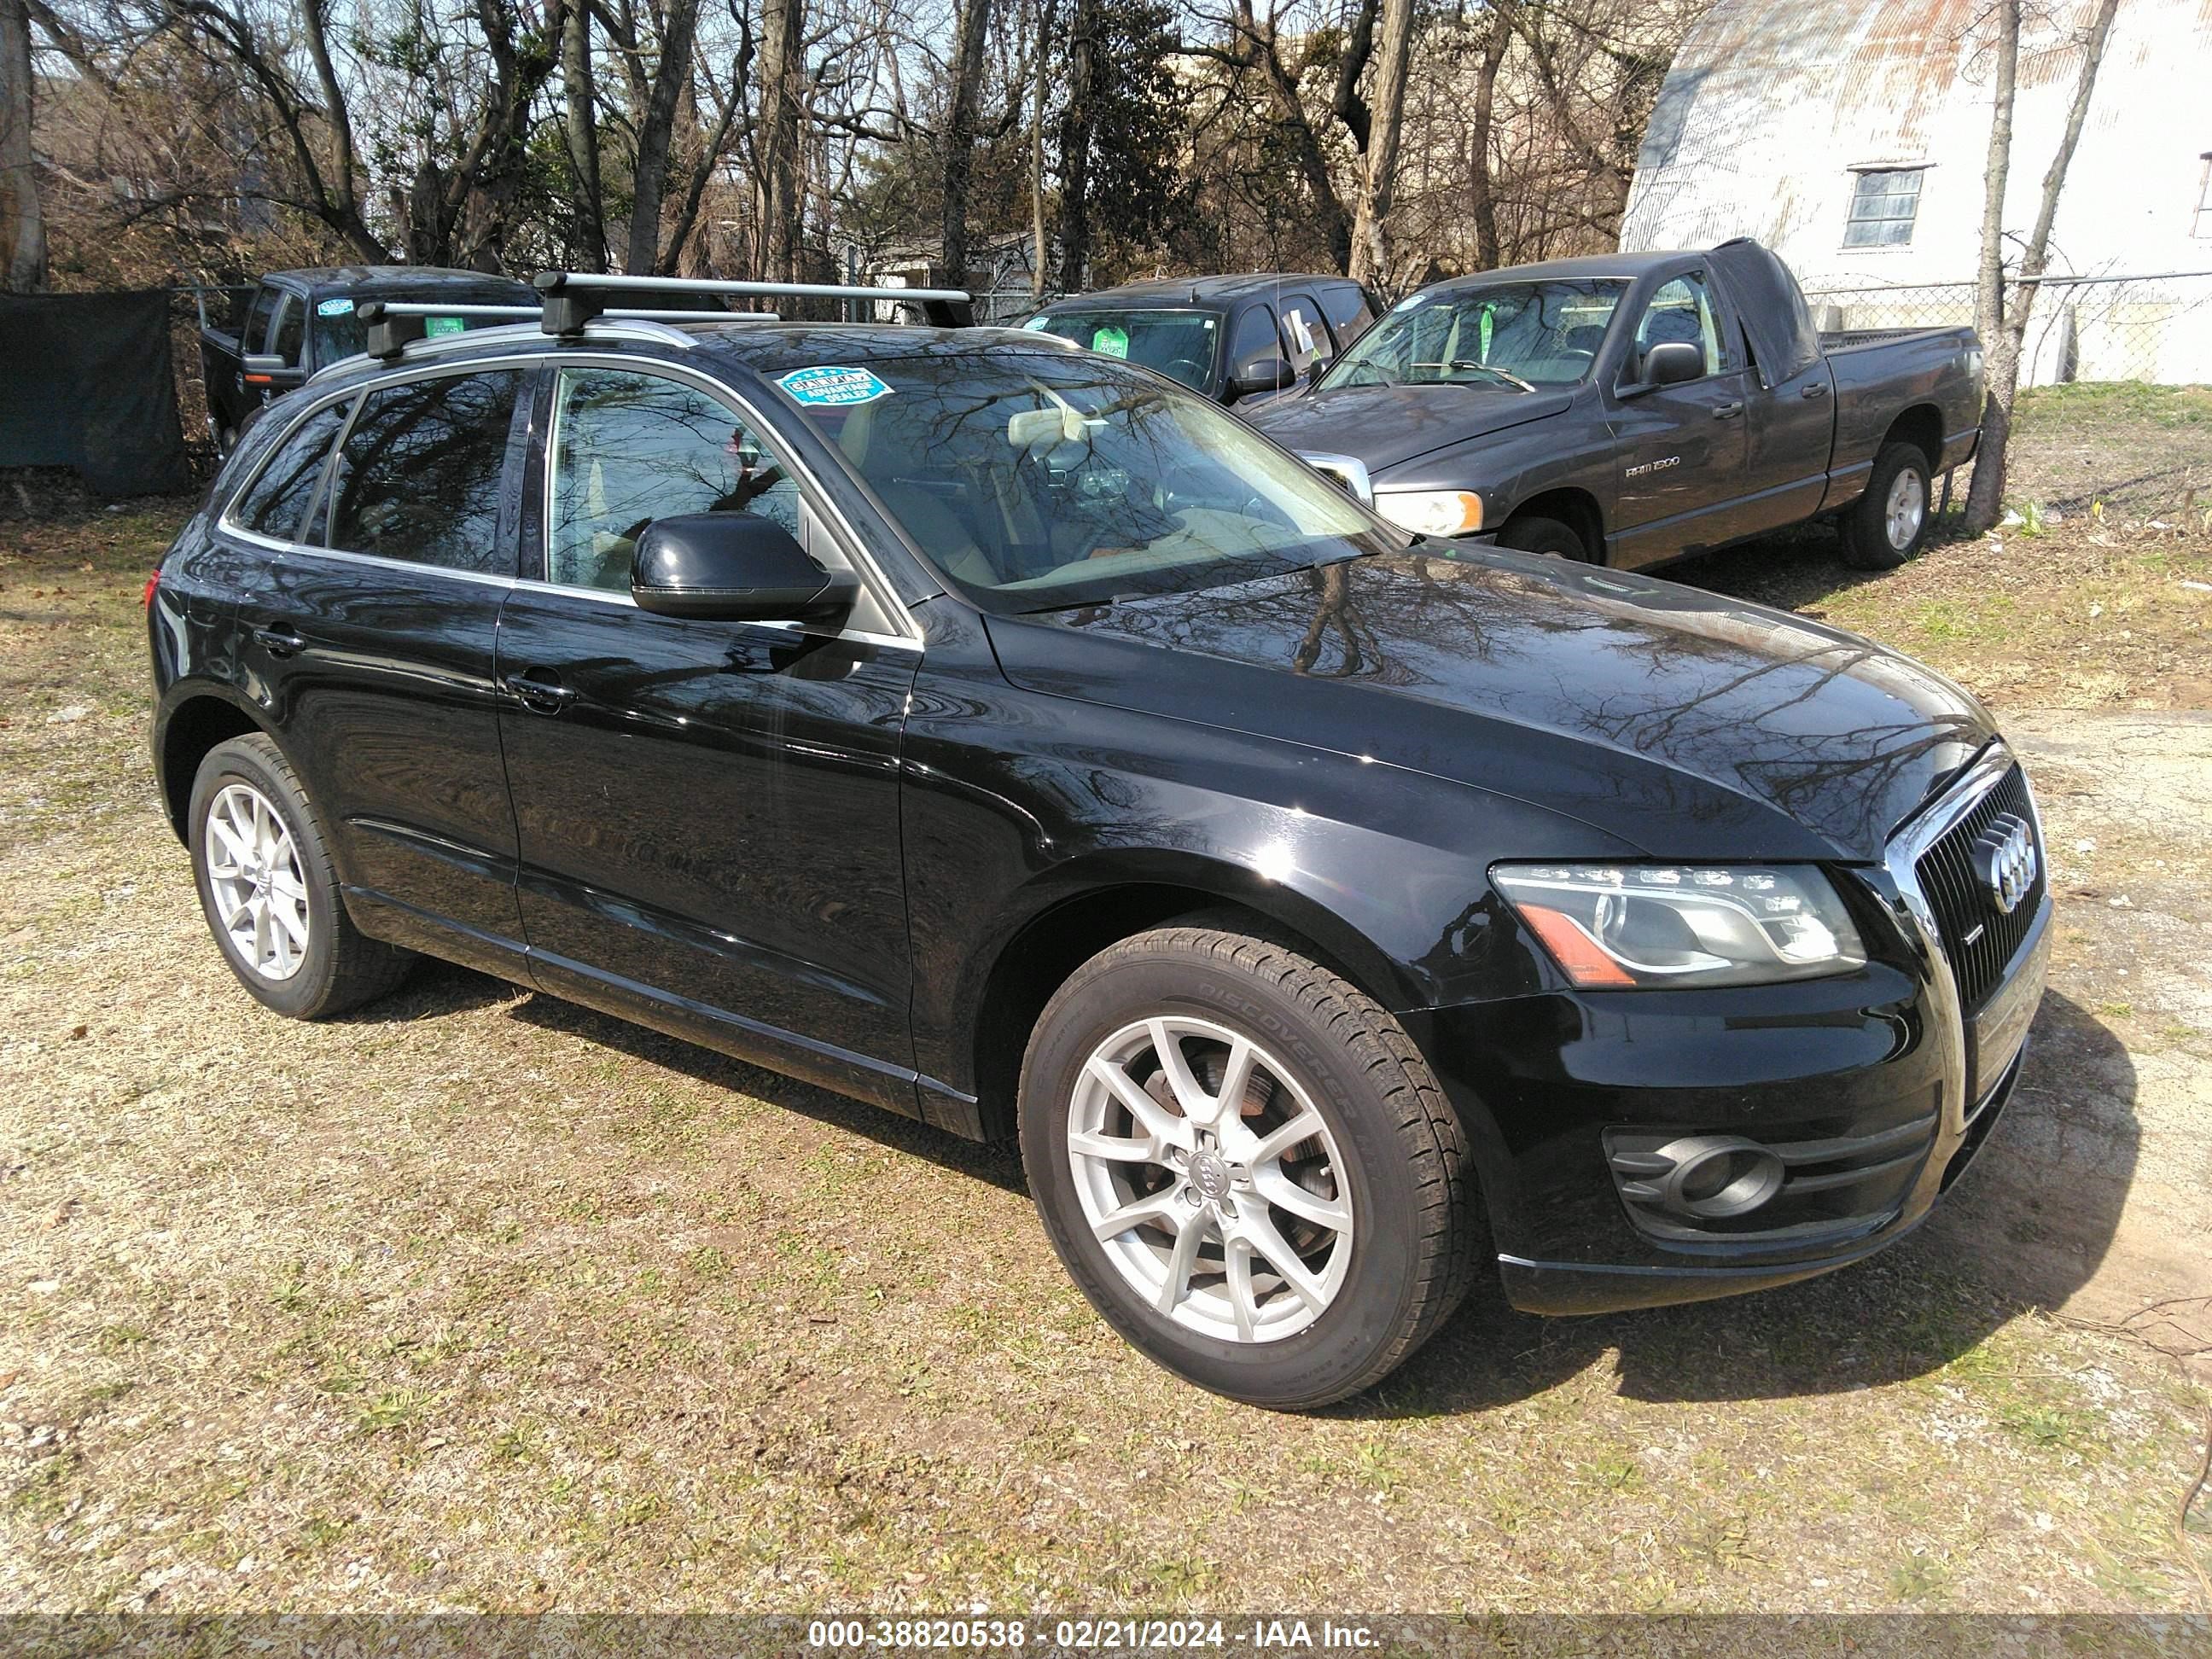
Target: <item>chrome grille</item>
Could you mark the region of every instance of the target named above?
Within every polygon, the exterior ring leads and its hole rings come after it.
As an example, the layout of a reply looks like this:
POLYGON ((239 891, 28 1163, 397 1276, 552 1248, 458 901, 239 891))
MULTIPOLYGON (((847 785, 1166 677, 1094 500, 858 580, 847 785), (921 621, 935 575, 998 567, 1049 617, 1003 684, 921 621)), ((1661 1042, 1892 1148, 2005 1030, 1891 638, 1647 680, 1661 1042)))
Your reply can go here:
POLYGON ((2047 861, 2037 828, 2024 772, 2015 764, 1966 814, 1921 855, 1915 867, 1922 888, 1939 926, 1942 945, 1952 966, 1964 1012, 1972 1016, 2000 984, 2005 968, 2027 935, 2041 904, 2047 878, 2047 861), (2037 872, 2034 879, 2011 912, 2001 911, 1975 866, 1973 851, 1977 841, 1995 819, 2008 812, 2027 822, 2036 841, 2037 872))

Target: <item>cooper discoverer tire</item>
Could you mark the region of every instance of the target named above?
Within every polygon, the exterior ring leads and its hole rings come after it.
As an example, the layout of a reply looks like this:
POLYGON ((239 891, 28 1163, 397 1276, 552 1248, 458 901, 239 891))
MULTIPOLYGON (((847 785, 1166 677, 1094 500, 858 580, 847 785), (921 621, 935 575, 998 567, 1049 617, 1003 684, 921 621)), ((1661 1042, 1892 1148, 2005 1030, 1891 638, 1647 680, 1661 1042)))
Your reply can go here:
POLYGON ((1284 945, 1219 928, 1185 924, 1160 928, 1114 945, 1075 970, 1041 1014, 1024 1059, 1018 1115, 1024 1168, 1048 1237, 1077 1285, 1108 1323, 1155 1362, 1207 1389, 1270 1409, 1307 1409, 1341 1399, 1377 1382, 1432 1335, 1467 1293, 1482 1234, 1472 1164, 1460 1122, 1418 1050, 1395 1018, 1346 980, 1284 945))
POLYGON ((244 987, 267 1007, 290 1017, 312 1019, 340 1013, 383 995, 398 983, 414 958, 411 953, 362 934, 346 911, 317 813, 290 764, 275 741, 258 732, 223 743, 208 752, 196 775, 189 811, 189 848, 203 913, 227 963, 244 987))
POLYGON ((1915 556, 1924 544, 1930 516, 1930 471, 1926 453, 1915 444, 1893 441, 1877 452, 1864 494, 1843 514, 1841 550, 1844 562, 1853 568, 1873 571, 1893 570, 1915 556))

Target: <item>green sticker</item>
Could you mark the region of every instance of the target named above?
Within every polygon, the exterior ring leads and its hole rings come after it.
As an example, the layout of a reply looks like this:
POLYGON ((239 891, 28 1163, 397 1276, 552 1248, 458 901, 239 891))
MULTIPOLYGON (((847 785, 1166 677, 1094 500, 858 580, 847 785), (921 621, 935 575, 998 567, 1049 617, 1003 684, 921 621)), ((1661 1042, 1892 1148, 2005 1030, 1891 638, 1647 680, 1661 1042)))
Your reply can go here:
POLYGON ((1127 357, 1128 337, 1125 330, 1109 325, 1094 331, 1090 348, 1096 352, 1124 359, 1127 357))
POLYGON ((1480 314, 1480 360, 1486 365, 1492 339, 1495 309, 1494 304, 1486 303, 1480 314))
POLYGON ((431 337, 459 333, 465 331, 466 325, 463 318, 432 316, 425 319, 425 335, 431 337))

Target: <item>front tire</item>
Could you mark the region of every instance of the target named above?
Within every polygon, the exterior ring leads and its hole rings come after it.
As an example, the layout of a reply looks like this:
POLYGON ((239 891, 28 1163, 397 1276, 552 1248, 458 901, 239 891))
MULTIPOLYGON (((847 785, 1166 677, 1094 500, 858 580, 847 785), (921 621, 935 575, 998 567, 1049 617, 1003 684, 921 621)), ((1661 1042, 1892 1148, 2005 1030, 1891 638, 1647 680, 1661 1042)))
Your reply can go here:
POLYGON ((1521 515, 1509 520, 1498 534, 1498 544, 1516 550, 1577 562, 1592 562, 1591 551, 1578 532, 1562 521, 1538 515, 1521 515))
POLYGON ((1018 1115, 1024 1168, 1048 1237, 1076 1284, 1108 1323, 1155 1362, 1207 1389, 1255 1405, 1289 1411, 1323 1406, 1376 1383, 1428 1340, 1463 1297, 1473 1275, 1480 1222, 1467 1144, 1444 1095, 1399 1022, 1346 980, 1286 946, 1236 933, 1188 925, 1158 929, 1113 945, 1075 971, 1045 1007, 1024 1059, 1018 1115))
POLYGON ((1916 445, 1900 441, 1887 443, 1877 453, 1864 495, 1843 514, 1842 554, 1845 563, 1853 568, 1873 571, 1894 570, 1916 555, 1924 544, 1930 516, 1930 471, 1927 454, 1916 445))
POLYGON ((317 812, 277 744, 258 732, 222 744, 209 752, 198 770, 191 799, 189 848, 204 917, 233 974, 258 1000, 279 1013, 307 1020, 337 1014, 381 996, 398 983, 412 959, 412 954, 362 934, 346 911, 317 812))

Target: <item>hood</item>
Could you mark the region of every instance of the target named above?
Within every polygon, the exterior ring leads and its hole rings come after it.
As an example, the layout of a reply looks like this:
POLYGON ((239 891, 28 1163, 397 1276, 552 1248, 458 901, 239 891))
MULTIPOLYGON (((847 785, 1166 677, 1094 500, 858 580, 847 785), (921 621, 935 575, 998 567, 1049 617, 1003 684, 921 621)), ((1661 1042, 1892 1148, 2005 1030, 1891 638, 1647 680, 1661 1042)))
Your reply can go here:
POLYGON ((1671 583, 1486 548, 1417 549, 1198 592, 1143 597, 1071 612, 988 619, 1002 668, 1016 684, 1396 764, 1572 816, 1656 858, 1878 861, 1892 830, 1996 734, 1986 714, 1968 694, 1929 669, 1860 638, 1775 611, 1735 603, 1671 583), (1177 653, 1176 672, 1162 672, 1160 649, 1177 653))
POLYGON ((1570 391, 1524 392, 1506 387, 1443 382, 1407 386, 1348 386, 1285 398, 1252 411, 1249 423, 1288 449, 1351 454, 1376 473, 1443 447, 1559 413, 1571 406, 1570 391))

